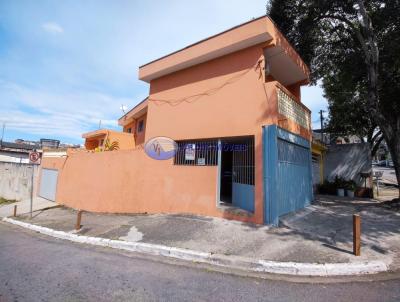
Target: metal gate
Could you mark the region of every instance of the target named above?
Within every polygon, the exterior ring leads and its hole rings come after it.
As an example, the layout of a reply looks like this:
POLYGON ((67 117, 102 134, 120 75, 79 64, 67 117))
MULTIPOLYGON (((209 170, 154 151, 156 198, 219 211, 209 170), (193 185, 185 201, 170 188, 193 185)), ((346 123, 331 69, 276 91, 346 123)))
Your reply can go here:
POLYGON ((58 170, 48 169, 46 169, 42 168, 41 173, 39 196, 49 200, 54 201, 56 200, 56 191, 58 175, 58 170))
POLYGON ((313 198, 312 187, 311 158, 310 142, 303 138, 295 134, 282 129, 275 125, 264 127, 263 134, 264 187, 265 191, 264 198, 264 220, 266 224, 278 225, 280 216, 300 209, 310 204, 313 198))
POLYGON ((235 142, 239 148, 234 148, 232 154, 232 204, 235 206, 250 212, 254 212, 254 177, 254 137, 243 139, 235 142))

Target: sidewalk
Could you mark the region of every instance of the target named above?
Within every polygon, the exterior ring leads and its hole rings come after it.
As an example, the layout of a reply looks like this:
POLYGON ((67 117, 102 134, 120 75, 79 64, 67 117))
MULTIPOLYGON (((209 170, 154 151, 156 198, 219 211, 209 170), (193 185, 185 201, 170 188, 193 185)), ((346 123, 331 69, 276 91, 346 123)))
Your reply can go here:
MULTIPOLYGON (((187 215, 122 215, 82 213, 82 227, 78 234, 87 236, 160 245, 207 253, 253 260, 257 262, 264 261, 292 262, 300 264, 353 264, 379 261, 383 263, 391 270, 396 270, 400 265, 400 213, 384 209, 374 200, 350 200, 342 198, 320 196, 317 203, 295 214, 283 218, 279 228, 248 224, 216 218, 187 215), (359 213, 362 218, 362 249, 360 258, 352 255, 352 213, 359 213)), ((72 232, 76 219, 76 211, 65 208, 55 208, 37 212, 31 221, 26 214, 19 216, 18 220, 65 232, 72 232)))
MULTIPOLYGON (((26 199, 21 201, 9 204, 7 204, 0 206, 0 218, 3 217, 11 216, 14 210, 14 206, 17 205, 17 215, 27 214, 30 213, 30 199, 26 199)), ((55 207, 58 206, 56 203, 40 197, 34 197, 33 200, 32 205, 33 211, 36 211, 51 207, 55 207)))

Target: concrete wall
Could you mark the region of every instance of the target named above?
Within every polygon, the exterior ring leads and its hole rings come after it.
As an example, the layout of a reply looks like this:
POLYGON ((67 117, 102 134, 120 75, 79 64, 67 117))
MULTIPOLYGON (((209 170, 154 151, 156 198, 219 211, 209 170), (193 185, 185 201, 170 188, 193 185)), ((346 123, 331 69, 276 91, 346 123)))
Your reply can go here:
MULTIPOLYGON (((0 197, 11 200, 21 200, 25 199, 30 198, 31 186, 32 169, 32 165, 25 164, 4 162, 0 162, 0 197)), ((37 184, 37 180, 39 175, 38 171, 38 167, 36 164, 34 167, 34 195, 36 195, 37 184)))
MULTIPOLYGON (((372 168, 371 163, 370 149, 369 144, 365 143, 361 144, 343 144, 333 145, 329 147, 324 158, 324 178, 333 181, 336 175, 347 180, 354 180, 359 185, 363 185, 361 176, 360 175, 361 172, 370 172, 372 168)), ((368 180, 367 185, 368 187, 368 180)))

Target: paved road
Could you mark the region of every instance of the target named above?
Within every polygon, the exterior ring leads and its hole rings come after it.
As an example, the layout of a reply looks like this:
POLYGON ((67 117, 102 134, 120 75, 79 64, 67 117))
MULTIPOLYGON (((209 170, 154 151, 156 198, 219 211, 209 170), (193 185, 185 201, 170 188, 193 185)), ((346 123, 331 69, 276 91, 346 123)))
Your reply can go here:
POLYGON ((206 301, 333 301, 400 301, 400 281, 395 280, 374 282, 355 282, 320 284, 306 284, 283 281, 248 278, 213 272, 202 269, 164 263, 141 257, 125 255, 113 250, 75 244, 47 237, 8 225, 0 223, 0 301, 27 301, 31 302, 40 301, 206 301))

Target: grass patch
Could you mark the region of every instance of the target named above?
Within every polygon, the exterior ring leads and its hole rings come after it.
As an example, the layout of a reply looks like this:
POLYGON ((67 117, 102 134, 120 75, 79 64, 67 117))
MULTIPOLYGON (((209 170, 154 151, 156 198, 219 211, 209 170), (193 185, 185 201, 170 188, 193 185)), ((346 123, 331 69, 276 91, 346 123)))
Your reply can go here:
POLYGON ((2 197, 0 197, 0 205, 3 205, 13 203, 18 201, 16 200, 12 200, 6 199, 2 197))

